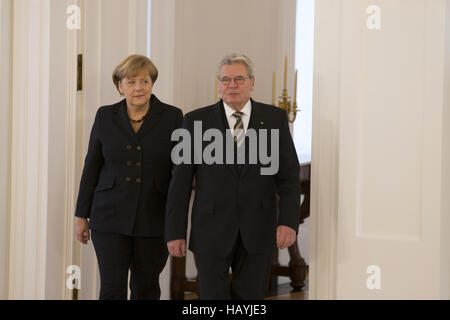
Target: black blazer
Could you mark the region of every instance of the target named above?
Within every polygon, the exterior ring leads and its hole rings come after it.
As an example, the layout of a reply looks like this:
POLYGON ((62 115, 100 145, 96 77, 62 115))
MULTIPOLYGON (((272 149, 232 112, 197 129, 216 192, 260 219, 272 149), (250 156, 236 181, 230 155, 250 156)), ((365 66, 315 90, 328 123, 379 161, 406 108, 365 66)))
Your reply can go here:
POLYGON ((171 140, 171 133, 182 125, 183 115, 181 109, 162 103, 152 94, 150 101, 149 113, 138 132, 133 131, 126 112, 126 99, 116 104, 99 108, 92 128, 89 145, 81 180, 75 215, 78 217, 89 218, 89 227, 98 231, 138 236, 163 236, 166 198, 172 170, 171 151, 173 144, 171 140))
MULTIPOLYGON (((290 134, 286 112, 276 107, 252 101, 252 110, 248 128, 261 129, 280 129, 280 159, 278 172, 274 175, 261 175, 260 170, 263 166, 258 159, 258 164, 246 164, 239 171, 234 164, 182 164, 175 166, 172 180, 170 184, 166 214, 165 240, 186 239, 188 212, 192 181, 195 175, 196 181, 195 195, 192 212, 189 249, 198 254, 224 257, 230 252, 239 231, 246 249, 252 253, 266 253, 274 247, 276 239, 276 226, 285 225, 298 230, 300 210, 299 205, 300 198, 299 179, 299 163, 293 142, 290 134), (280 213, 277 218, 276 203, 276 191, 280 198, 279 207, 280 213)), ((185 115, 183 127, 193 134, 194 121, 202 121, 202 131, 214 128, 220 130, 224 134, 229 127, 225 117, 223 102, 219 100, 217 104, 195 110, 185 115)), ((204 141, 203 148, 210 143, 204 141)))

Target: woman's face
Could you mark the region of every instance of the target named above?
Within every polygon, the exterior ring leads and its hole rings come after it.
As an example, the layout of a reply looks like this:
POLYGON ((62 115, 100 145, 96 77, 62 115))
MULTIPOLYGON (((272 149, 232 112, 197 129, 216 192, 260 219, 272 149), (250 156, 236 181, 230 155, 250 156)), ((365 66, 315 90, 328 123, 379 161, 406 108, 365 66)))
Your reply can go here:
POLYGON ((143 106, 149 102, 152 92, 152 88, 153 84, 151 78, 146 70, 142 70, 134 77, 126 78, 128 77, 123 78, 119 83, 119 91, 125 95, 128 106, 143 106))

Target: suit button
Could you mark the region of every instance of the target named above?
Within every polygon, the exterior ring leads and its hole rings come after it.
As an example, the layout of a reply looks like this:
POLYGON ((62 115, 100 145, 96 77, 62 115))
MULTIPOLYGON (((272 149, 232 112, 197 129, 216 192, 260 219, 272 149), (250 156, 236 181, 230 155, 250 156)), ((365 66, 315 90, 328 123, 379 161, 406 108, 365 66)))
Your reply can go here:
POLYGON ((132 166, 132 161, 127 161, 127 166, 132 166))
POLYGON ((141 183, 141 179, 139 178, 137 178, 136 181, 136 183, 141 183))
POLYGON ((132 148, 132 146, 131 145, 127 145, 126 148, 127 150, 131 150, 132 148))
POLYGON ((131 178, 130 177, 126 177, 125 180, 127 182, 131 182, 131 178))
POLYGON ((141 146, 137 146, 137 150, 139 151, 143 149, 142 148, 141 146))
POLYGON ((141 162, 137 162, 136 165, 137 167, 141 167, 141 162))

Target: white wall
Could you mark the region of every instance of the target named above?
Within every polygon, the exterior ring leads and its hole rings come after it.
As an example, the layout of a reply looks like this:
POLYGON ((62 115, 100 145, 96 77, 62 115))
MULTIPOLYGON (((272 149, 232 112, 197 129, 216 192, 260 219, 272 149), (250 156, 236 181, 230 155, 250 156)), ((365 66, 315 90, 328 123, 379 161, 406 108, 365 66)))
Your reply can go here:
POLYGON ((152 0, 152 50, 151 57, 161 71, 161 80, 154 89, 162 92, 162 99, 167 95, 168 102, 177 105, 185 112, 214 103, 214 90, 217 64, 226 53, 239 52, 246 54, 254 60, 256 84, 253 97, 262 102, 271 103, 272 89, 272 72, 277 71, 277 95, 281 95, 282 79, 281 75, 284 69, 284 56, 288 55, 289 65, 288 89, 291 96, 293 92, 295 21, 295 0, 278 1, 270 0, 227 1, 209 0, 175 1, 171 0, 152 0), (172 88, 166 95, 165 87, 172 88))
POLYGON ((9 217, 10 177, 11 124, 11 74, 12 58, 11 54, 12 8, 12 0, 0 0, 0 75, 0 95, 2 98, 0 105, 0 134, 0 160, 0 299, 6 299, 8 295, 9 245, 9 217))

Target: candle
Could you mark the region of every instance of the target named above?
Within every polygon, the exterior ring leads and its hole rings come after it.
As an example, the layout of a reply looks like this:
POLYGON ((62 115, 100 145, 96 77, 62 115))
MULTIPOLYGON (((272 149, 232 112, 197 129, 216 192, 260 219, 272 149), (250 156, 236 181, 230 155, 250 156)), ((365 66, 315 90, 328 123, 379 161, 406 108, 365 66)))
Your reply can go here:
POLYGON ((287 79, 287 56, 285 56, 285 61, 284 76, 284 85, 283 89, 286 89, 287 79))
POLYGON ((275 72, 273 72, 272 88, 272 105, 275 105, 275 72))
POLYGON ((296 70, 295 75, 294 93, 294 103, 296 103, 297 89, 297 82, 298 70, 296 70))

